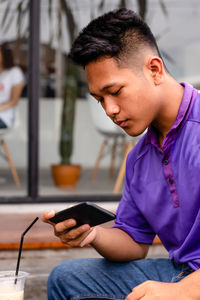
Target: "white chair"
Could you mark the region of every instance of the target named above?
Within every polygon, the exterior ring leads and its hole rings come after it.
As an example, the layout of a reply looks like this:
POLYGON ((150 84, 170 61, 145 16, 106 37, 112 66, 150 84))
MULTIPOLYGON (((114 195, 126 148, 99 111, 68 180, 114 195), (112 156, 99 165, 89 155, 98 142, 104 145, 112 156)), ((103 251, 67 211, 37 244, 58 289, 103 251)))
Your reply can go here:
POLYGON ((112 122, 110 118, 106 115, 104 110, 103 109, 100 104, 98 105, 96 101, 92 98, 93 97, 89 95, 87 96, 89 107, 89 108, 94 125, 98 132, 104 136, 104 138, 97 157, 96 162, 91 174, 91 180, 94 180, 97 174, 101 160, 106 153, 106 147, 108 149, 107 150, 111 150, 111 161, 109 171, 110 177, 113 177, 114 173, 114 166, 116 154, 117 154, 118 146, 120 146, 122 150, 124 155, 125 155, 126 150, 127 146, 126 139, 126 133, 119 127, 112 122))
POLYGON ((18 125, 19 118, 18 115, 18 110, 16 111, 15 120, 13 126, 13 127, 4 129, 0 129, 0 144, 2 149, 0 149, 0 153, 1 157, 3 157, 8 162, 13 178, 16 185, 19 186, 20 184, 19 176, 18 175, 14 164, 9 151, 8 148, 7 144, 5 140, 5 136, 14 128, 18 125))

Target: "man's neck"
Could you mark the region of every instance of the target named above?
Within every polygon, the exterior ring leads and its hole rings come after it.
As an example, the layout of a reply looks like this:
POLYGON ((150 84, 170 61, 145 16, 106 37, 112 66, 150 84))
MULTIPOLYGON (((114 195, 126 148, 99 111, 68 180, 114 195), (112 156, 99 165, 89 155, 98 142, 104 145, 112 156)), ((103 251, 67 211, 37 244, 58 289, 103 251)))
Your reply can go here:
POLYGON ((164 139, 171 128, 177 116, 182 99, 184 91, 184 87, 182 86, 173 79, 169 82, 170 84, 164 89, 163 104, 161 110, 157 119, 153 122, 153 126, 155 127, 158 132, 158 141, 161 148, 164 139))

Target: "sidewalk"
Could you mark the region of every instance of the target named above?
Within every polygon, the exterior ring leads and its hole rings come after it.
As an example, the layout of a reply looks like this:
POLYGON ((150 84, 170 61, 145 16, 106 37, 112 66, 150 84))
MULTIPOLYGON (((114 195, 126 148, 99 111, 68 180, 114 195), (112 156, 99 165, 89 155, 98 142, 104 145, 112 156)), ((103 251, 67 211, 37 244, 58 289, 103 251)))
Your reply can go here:
MULTIPOLYGON (((23 250, 20 266, 20 270, 22 270, 30 273, 26 283, 25 292, 25 300, 46 300, 46 284, 48 276, 53 267, 57 264, 63 261, 71 258, 80 257, 99 257, 99 254, 92 248, 70 248, 72 249, 49 250, 23 250)), ((16 251, 0 251, 1 270, 6 269, 15 269, 16 265, 18 252, 16 251)), ((151 246, 148 257, 167 257, 167 253, 162 245, 155 245, 151 246)))
MULTIPOLYGON (((59 242, 58 238, 54 237, 51 226, 42 222, 41 217, 42 213, 48 209, 54 209, 57 211, 66 208, 67 204, 54 204, 49 204, 5 205, 0 205, 0 250, 1 270, 8 269, 15 269, 16 267, 18 252, 17 250, 19 245, 21 234, 37 216, 41 219, 32 227, 25 237, 20 266, 20 270, 26 271, 30 273, 27 282, 25 290, 25 300, 46 300, 46 284, 49 272, 58 263, 67 259, 78 257, 99 257, 99 255, 92 247, 80 248, 69 248, 63 245, 59 242)), ((149 257, 167 257, 167 252, 160 243, 152 246, 149 252, 149 257)), ((102 202, 97 204, 111 211, 115 211, 117 206, 116 202, 104 203, 102 202)))

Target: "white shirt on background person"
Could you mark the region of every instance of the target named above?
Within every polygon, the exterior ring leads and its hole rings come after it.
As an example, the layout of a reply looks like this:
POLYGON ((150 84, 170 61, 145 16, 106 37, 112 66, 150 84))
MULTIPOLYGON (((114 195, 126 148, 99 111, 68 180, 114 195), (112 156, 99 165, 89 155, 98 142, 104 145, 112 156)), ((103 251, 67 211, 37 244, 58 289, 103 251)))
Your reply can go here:
MULTIPOLYGON (((0 104, 6 102, 10 99, 13 86, 14 86, 22 82, 24 82, 24 76, 22 71, 19 67, 15 66, 10 69, 4 70, 0 73, 0 104)), ((12 107, 4 111, 0 111, 0 117, 8 127, 12 127, 14 120, 15 106, 12 107)))

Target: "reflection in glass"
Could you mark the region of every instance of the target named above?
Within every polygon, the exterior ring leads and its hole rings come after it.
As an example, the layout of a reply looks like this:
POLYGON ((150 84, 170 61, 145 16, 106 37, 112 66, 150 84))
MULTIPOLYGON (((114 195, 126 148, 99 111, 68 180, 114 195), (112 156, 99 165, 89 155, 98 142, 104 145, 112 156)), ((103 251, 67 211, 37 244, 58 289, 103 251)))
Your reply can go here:
POLYGON ((26 169, 27 163, 26 159, 27 153, 27 98, 27 55, 27 40, 28 36, 24 29, 28 25, 27 5, 28 1, 24 1, 24 5, 21 12, 27 13, 23 25, 21 24, 20 13, 16 8, 16 3, 9 1, 0 2, 0 25, 1 23, 0 34, 1 37, 0 42, 0 122, 4 122, 6 126, 0 128, 1 153, 0 188, 0 196, 26 196, 26 169))

